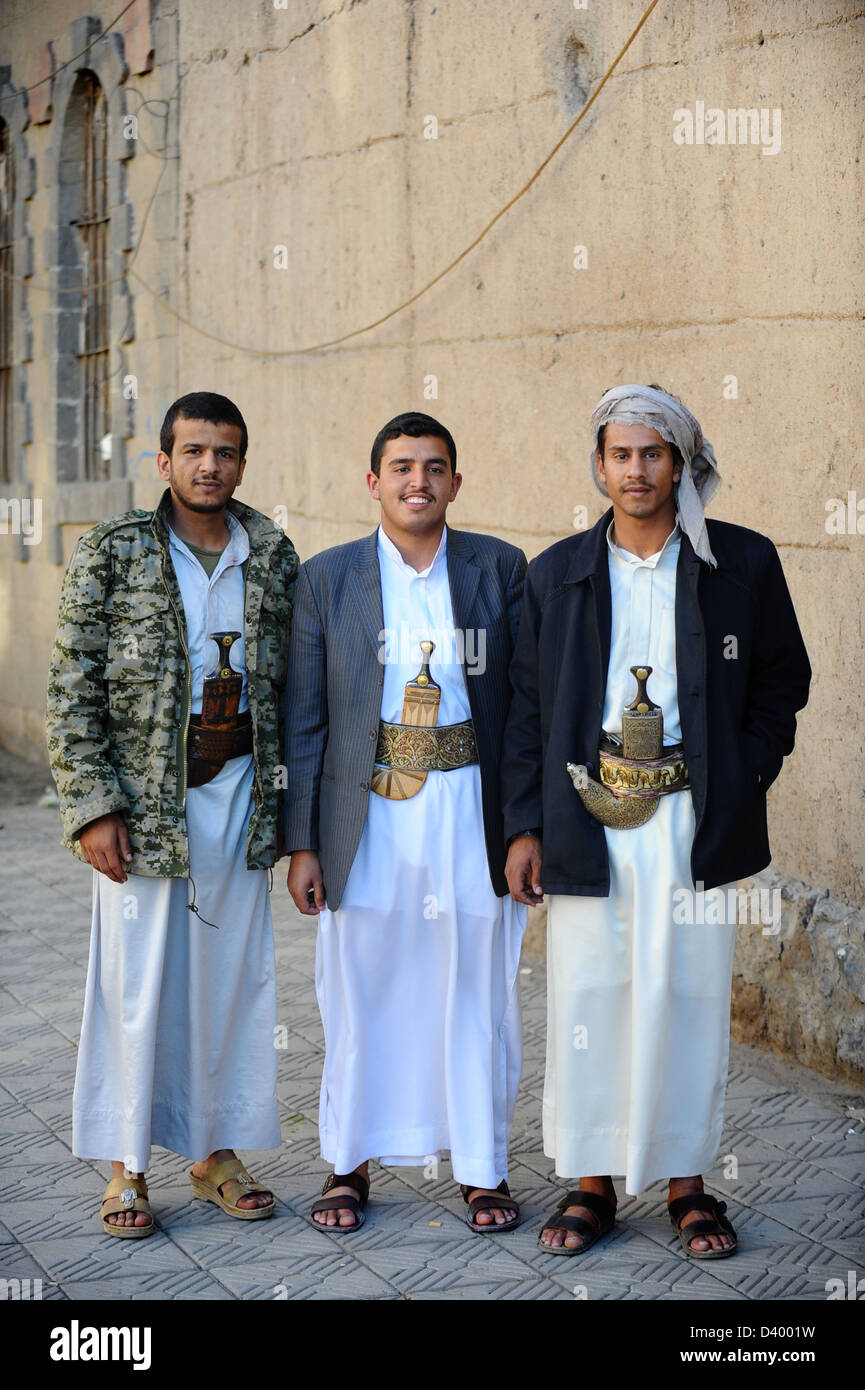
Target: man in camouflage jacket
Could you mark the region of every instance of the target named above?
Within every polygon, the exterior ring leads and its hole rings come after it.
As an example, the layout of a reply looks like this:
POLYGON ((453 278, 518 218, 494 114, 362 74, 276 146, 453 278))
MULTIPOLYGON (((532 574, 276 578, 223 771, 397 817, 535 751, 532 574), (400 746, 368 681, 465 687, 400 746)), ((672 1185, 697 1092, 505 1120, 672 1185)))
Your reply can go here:
POLYGON ((162 427, 157 469, 169 485, 154 512, 137 509, 93 527, 78 542, 64 579, 47 698, 48 748, 60 799, 65 845, 95 870, 91 947, 73 1107, 73 1150, 77 1156, 110 1160, 115 1168, 101 1207, 104 1232, 129 1237, 151 1235, 154 1227, 144 1176, 153 1142, 196 1159, 190 1175, 195 1194, 248 1221, 273 1214, 273 1194, 253 1181, 233 1149, 275 1147, 280 1141, 275 1092, 275 967, 266 870, 279 858, 277 805, 282 779, 282 691, 298 558, 290 541, 270 519, 232 497, 245 469, 247 431, 237 406, 214 393, 193 393, 172 404, 162 427), (242 680, 236 735, 224 762, 187 763, 190 717, 200 721, 205 676, 218 650, 210 632, 241 632, 227 659, 242 680))
MULTIPOLYGON (((185 615, 168 548, 169 489, 153 513, 140 508, 98 524, 79 539, 64 579, 47 698, 48 747, 61 805, 65 846, 84 861, 78 837, 85 826, 110 812, 122 812, 128 826, 134 874, 171 877, 189 875, 189 862, 184 813, 186 782, 181 724, 188 686, 185 615)), ((255 753, 254 809, 248 830, 246 868, 270 868, 277 859, 277 811, 283 742, 281 692, 286 672, 288 627, 298 565, 296 553, 282 530, 269 518, 232 498, 227 507, 250 536, 250 553, 245 586, 244 634, 255 753)))

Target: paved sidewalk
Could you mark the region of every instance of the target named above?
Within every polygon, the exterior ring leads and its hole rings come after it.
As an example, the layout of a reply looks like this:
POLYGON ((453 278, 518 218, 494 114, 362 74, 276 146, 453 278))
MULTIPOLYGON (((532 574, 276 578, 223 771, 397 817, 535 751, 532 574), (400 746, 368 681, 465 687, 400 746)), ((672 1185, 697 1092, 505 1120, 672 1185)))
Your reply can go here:
POLYGON ((520 978, 526 1059, 512 1141, 511 1189, 523 1204, 524 1224, 516 1231, 494 1238, 472 1235, 462 1220, 464 1208, 446 1162, 439 1173, 373 1167, 373 1197, 364 1229, 344 1239, 316 1231, 304 1217, 327 1169, 318 1156, 317 1115, 323 1039, 314 994, 314 929, 289 907, 282 869, 274 884, 280 1011, 287 1046, 281 1050, 279 1092, 284 1143, 279 1154, 243 1154, 257 1178, 273 1186, 280 1202, 273 1220, 239 1223, 191 1197, 185 1160, 158 1149, 148 1178, 160 1230, 142 1243, 104 1237, 95 1217, 110 1166, 72 1158, 70 1109, 89 935, 91 872, 60 848, 57 808, 34 804, 44 782, 2 753, 7 776, 0 783, 0 1156, 3 1171, 0 1236, 0 1279, 41 1279, 44 1299, 527 1299, 826 1300, 826 1280, 865 1272, 865 1099, 816 1076, 734 1045, 721 1159, 706 1181, 708 1189, 729 1201, 741 1247, 735 1259, 697 1264, 684 1257, 664 1211, 664 1185, 657 1184, 639 1199, 620 1197, 619 1225, 599 1247, 577 1261, 542 1254, 536 1245, 540 1221, 558 1199, 540 1137, 545 1014, 543 965, 527 959, 520 978))

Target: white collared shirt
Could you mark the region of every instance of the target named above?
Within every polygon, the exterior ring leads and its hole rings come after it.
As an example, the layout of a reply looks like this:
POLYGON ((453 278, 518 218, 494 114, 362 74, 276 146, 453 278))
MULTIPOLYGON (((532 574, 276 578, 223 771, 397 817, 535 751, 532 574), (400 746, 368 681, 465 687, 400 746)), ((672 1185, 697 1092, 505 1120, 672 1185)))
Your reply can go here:
POLYGON ((247 684, 244 637, 244 581, 241 566, 248 557, 250 549, 248 534, 236 517, 226 511, 225 516, 229 532, 229 542, 222 552, 210 579, 195 555, 168 525, 171 556, 181 593, 186 620, 191 676, 190 712, 199 714, 202 707, 204 677, 213 673, 217 666, 219 649, 215 643, 208 640, 208 634, 218 631, 239 631, 242 635, 231 647, 230 659, 233 669, 243 677, 239 711, 248 709, 247 684))
POLYGON ((427 638, 436 644, 430 663, 430 675, 442 687, 437 721, 439 725, 457 723, 471 717, 461 658, 460 635, 455 633, 447 561, 447 526, 443 530, 437 551, 429 565, 420 572, 404 561, 397 548, 379 525, 377 543, 381 582, 384 628, 380 638, 380 657, 383 661, 384 680, 380 717, 387 722, 401 723, 405 685, 417 676, 422 660, 420 641, 427 638))
POLYGON ((676 573, 682 535, 677 523, 658 553, 644 559, 620 547, 612 539, 613 525, 612 521, 607 531, 608 555, 612 608, 611 647, 602 725, 609 732, 621 732, 622 709, 633 699, 637 686, 630 669, 634 665, 648 665, 653 669, 646 688, 652 700, 662 707, 665 745, 681 741, 677 685, 675 615, 676 573))

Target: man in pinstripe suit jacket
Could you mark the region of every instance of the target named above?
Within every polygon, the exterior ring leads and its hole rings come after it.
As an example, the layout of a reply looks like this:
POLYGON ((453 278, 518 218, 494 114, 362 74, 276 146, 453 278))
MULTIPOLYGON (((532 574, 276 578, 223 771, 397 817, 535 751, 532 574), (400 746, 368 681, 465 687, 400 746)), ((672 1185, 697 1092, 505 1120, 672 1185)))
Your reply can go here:
POLYGON ((368 1192, 368 1160, 437 1169, 439 1149, 449 1149, 474 1231, 515 1226, 520 1209, 506 1191, 506 1148, 521 1060, 516 978, 525 914, 508 896, 498 776, 502 737, 510 700, 508 669, 515 638, 526 562, 522 551, 494 537, 447 529, 444 516, 462 481, 450 432, 429 416, 409 412, 384 425, 373 446, 368 486, 382 510, 376 533, 313 556, 300 570, 294 610, 285 701, 287 785, 283 831, 291 861, 287 887, 302 914, 319 916, 316 980, 327 1045, 320 1111, 322 1154, 334 1167, 326 1199, 313 1205, 315 1223, 345 1232, 361 1225, 368 1192), (400 722, 404 688, 421 664, 418 641, 389 646, 397 628, 437 638, 430 671, 442 689, 438 725, 472 720, 477 746, 476 765, 430 771, 416 796, 397 802, 371 793, 380 719, 400 722), (448 638, 457 653, 448 664, 448 638))

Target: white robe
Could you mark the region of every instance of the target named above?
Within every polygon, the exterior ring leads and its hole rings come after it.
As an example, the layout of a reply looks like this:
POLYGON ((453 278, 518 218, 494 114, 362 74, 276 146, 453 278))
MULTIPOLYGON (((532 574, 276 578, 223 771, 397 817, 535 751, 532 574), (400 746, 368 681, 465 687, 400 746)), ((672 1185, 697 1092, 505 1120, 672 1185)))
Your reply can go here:
MULTIPOLYGON (((449 1150, 455 1180, 472 1186, 495 1187, 507 1174, 507 1145, 522 1059, 517 979, 526 908, 493 893, 485 849, 479 769, 477 765, 446 772, 430 772, 420 793, 399 803, 371 793, 364 830, 339 910, 320 913, 315 982, 327 1044, 320 1104, 321 1155, 340 1173, 350 1172, 370 1156, 392 1165, 435 1165, 442 1150, 449 1150)), ((436 641, 430 670, 442 689, 438 724, 457 723, 471 716, 454 630, 447 571, 446 530, 434 561, 420 574, 406 564, 386 535, 378 532, 384 621, 391 652, 385 665, 381 718, 400 723, 405 685, 420 670, 420 638, 436 641)))
MULTIPOLYGON (((700 1174, 713 1164, 721 1135, 729 1046, 729 1014, 736 913, 728 920, 726 887, 696 894, 689 869, 695 822, 691 792, 687 790, 662 797, 654 815, 644 826, 623 831, 605 827, 612 887, 609 897, 548 896, 548 1033, 543 1115, 544 1149, 561 1176, 624 1175, 626 1192, 636 1195, 655 1180, 700 1174)), ((645 663, 653 667, 647 691, 663 711, 665 743, 681 740, 676 681, 674 604, 679 533, 675 528, 661 552, 644 561, 610 544, 609 558, 612 599, 612 641, 603 723, 608 733, 621 731, 621 711, 637 689, 629 667, 645 663)))
MULTIPOLYGON (((276 998, 274 954, 267 871, 245 868, 246 834, 252 808, 253 756, 231 759, 210 783, 187 790, 186 815, 191 871, 199 917, 187 907, 193 896, 189 879, 129 875, 121 885, 94 871, 91 944, 73 1104, 73 1152, 80 1157, 123 1161, 131 1171, 146 1171, 154 1143, 198 1161, 219 1148, 265 1149, 281 1144, 276 1091, 276 998)), ((171 549, 187 619, 193 675, 191 709, 200 713, 204 667, 213 667, 217 648, 206 640, 207 631, 243 629, 243 581, 240 565, 248 553, 248 536, 232 516, 230 541, 211 579, 185 545, 172 534, 171 549)), ((242 663, 242 643, 235 643, 231 653, 235 669, 242 663)))

